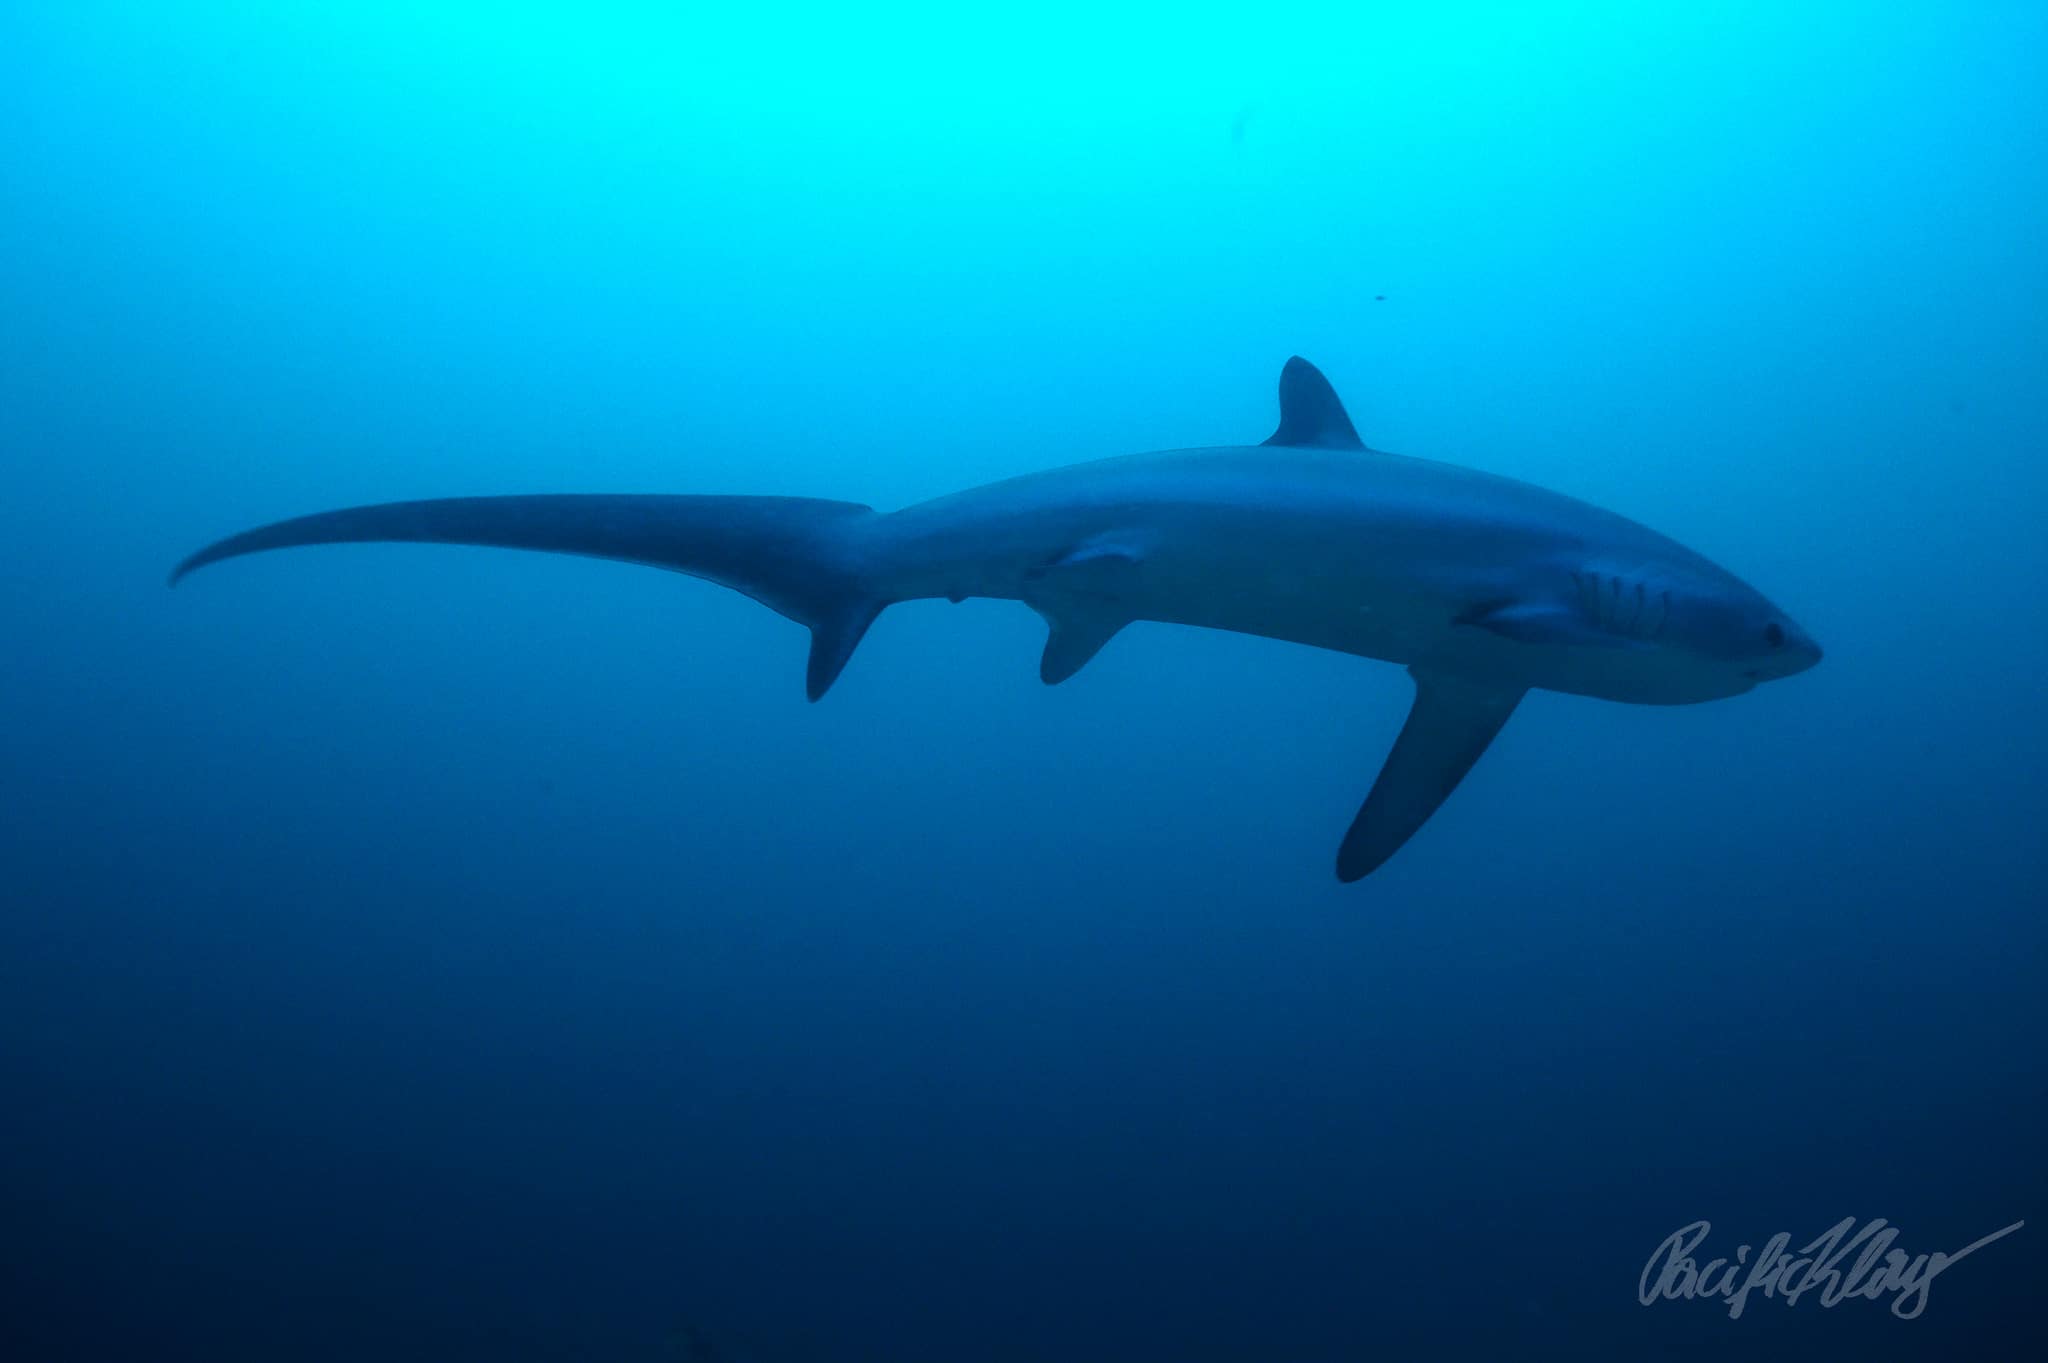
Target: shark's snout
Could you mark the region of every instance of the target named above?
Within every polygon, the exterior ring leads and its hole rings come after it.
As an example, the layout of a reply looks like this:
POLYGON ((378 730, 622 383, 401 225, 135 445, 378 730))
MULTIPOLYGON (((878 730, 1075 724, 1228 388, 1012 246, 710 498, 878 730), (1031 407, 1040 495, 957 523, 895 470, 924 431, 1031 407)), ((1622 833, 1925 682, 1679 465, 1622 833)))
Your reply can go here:
POLYGON ((1744 669, 1746 675, 1757 682, 1788 677, 1809 669, 1820 662, 1825 652, 1813 637, 1790 620, 1780 619, 1767 626, 1766 635, 1772 651, 1755 666, 1744 669))
POLYGON ((1792 675, 1811 668, 1823 658, 1823 650, 1816 640, 1803 629, 1788 620, 1784 622, 1785 644, 1782 651, 1785 661, 1784 670, 1778 675, 1792 675))

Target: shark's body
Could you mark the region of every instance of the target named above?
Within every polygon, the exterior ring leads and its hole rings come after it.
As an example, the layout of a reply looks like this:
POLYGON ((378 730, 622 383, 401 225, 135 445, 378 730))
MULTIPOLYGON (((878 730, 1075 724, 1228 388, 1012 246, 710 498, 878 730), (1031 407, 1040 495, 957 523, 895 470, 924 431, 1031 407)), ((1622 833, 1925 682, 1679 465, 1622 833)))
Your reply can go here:
POLYGON ((193 555, 173 577, 225 557, 293 545, 361 541, 423 541, 496 545, 600 556, 674 569, 736 588, 812 629, 808 694, 822 697, 881 608, 909 598, 1019 599, 1043 615, 1051 628, 1040 672, 1049 684, 1073 675, 1125 624, 1144 619, 1273 637, 1409 666, 1419 689, 1408 723, 1339 851, 1338 876, 1353 881, 1380 865, 1424 822, 1479 756, 1527 689, 1542 688, 1632 703, 1682 704, 1730 696, 1812 665, 1820 651, 1787 617, 1739 579, 1670 539, 1615 514, 1531 485, 1443 464, 1365 449, 1322 374, 1297 358, 1282 371, 1280 428, 1263 444, 1125 456, 1028 475, 884 514, 849 502, 718 496, 553 496, 444 499, 325 512, 235 535, 193 555))

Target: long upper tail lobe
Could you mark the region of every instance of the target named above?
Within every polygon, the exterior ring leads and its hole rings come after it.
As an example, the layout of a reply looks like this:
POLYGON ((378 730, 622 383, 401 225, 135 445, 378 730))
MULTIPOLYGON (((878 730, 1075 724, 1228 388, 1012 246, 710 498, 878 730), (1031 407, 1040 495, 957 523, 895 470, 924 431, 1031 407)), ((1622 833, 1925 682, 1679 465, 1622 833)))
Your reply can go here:
POLYGON ((259 527, 216 542, 187 558, 171 574, 172 585, 196 569, 232 557, 285 547, 356 542, 422 542, 507 547, 612 559, 682 572, 733 588, 811 629, 806 693, 815 701, 830 687, 886 600, 873 593, 866 579, 863 533, 876 514, 865 505, 808 498, 669 495, 536 495, 445 499, 390 503, 314 514, 259 527))

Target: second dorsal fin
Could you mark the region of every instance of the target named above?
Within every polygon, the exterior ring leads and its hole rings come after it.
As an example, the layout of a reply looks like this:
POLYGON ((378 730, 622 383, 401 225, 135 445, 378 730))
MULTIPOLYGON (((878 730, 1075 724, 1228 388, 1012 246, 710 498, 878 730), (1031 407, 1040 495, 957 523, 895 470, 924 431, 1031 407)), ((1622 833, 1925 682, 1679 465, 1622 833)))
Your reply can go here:
POLYGON ((1263 443, 1267 445, 1365 449, 1335 391, 1323 374, 1311 363, 1296 355, 1285 363, 1279 381, 1280 423, 1274 434, 1263 443))

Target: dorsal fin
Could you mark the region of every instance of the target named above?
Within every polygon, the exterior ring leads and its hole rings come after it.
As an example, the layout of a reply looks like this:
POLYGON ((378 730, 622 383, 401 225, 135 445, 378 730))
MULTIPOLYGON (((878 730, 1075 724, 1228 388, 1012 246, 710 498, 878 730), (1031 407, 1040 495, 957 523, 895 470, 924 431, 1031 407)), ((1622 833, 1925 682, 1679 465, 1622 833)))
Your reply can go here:
POLYGON ((1312 446, 1364 450, 1364 446, 1330 383, 1314 365, 1297 355, 1286 362, 1279 379, 1280 423, 1274 434, 1263 444, 1283 446, 1312 446))

